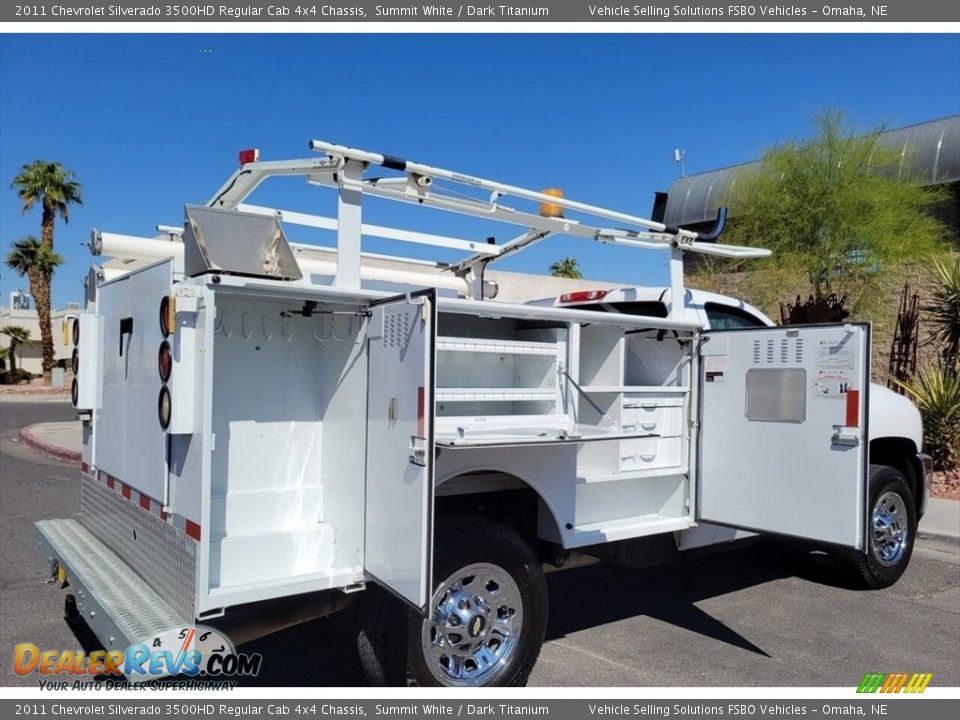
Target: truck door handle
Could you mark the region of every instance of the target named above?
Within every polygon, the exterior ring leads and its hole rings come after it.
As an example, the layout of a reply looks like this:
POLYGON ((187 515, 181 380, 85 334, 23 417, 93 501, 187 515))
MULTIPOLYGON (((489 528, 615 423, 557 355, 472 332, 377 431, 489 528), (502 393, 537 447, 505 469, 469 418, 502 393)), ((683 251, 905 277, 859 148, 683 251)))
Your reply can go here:
POLYGON ((120 320, 119 349, 119 354, 121 358, 123 356, 124 336, 129 334, 132 338, 133 328, 133 317, 127 317, 120 320))
POLYGON ((850 447, 854 447, 860 445, 861 435, 860 428, 853 426, 834 426, 831 440, 833 445, 850 447))

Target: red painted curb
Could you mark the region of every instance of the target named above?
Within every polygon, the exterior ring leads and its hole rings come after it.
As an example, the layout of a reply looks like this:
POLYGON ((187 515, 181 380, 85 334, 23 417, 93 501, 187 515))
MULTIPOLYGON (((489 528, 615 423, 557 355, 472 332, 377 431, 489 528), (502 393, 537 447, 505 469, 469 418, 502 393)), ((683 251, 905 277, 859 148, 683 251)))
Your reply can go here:
POLYGON ((80 462, 82 458, 82 453, 45 442, 39 439, 33 434, 32 429, 35 425, 22 427, 18 432, 18 436, 23 443, 35 451, 57 460, 65 462, 80 462))

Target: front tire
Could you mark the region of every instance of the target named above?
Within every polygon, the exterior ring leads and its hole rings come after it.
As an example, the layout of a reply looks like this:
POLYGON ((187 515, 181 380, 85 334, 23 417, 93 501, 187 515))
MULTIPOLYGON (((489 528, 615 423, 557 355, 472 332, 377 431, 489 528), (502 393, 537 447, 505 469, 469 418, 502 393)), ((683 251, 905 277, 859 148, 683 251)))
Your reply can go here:
POLYGON ((480 686, 524 686, 541 650, 547 623, 547 591, 541 563, 527 542, 516 532, 500 524, 480 518, 463 516, 450 518, 437 529, 435 544, 434 590, 426 618, 377 587, 367 591, 362 605, 358 648, 366 676, 373 685, 480 686))
POLYGON ((833 554, 835 566, 840 574, 853 586, 866 589, 881 589, 889 587, 896 583, 905 571, 912 555, 917 526, 914 498, 907 482, 901 472, 891 466, 871 465, 869 480, 868 548, 866 552, 849 549, 839 550, 833 554))

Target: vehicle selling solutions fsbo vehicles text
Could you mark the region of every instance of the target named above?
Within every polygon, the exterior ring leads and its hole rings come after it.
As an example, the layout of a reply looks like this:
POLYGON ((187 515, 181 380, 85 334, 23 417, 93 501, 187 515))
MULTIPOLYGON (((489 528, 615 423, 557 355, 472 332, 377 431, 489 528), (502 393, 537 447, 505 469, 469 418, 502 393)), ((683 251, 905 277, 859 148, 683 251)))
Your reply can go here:
POLYGON ((842 6, 825 5, 819 8, 798 7, 794 5, 732 4, 726 6, 710 7, 698 5, 655 5, 591 4, 586 7, 590 16, 599 18, 612 17, 654 17, 666 19, 673 17, 721 17, 739 18, 750 17, 775 18, 795 18, 819 16, 824 17, 866 17, 869 9, 869 15, 882 17, 887 15, 887 5, 872 5, 868 8, 854 5, 842 6))
POLYGON ((598 5, 587 5, 590 16, 599 18, 608 17, 657 17, 661 18, 682 17, 805 17, 808 13, 806 8, 789 5, 731 5, 724 7, 711 7, 696 5, 598 5))

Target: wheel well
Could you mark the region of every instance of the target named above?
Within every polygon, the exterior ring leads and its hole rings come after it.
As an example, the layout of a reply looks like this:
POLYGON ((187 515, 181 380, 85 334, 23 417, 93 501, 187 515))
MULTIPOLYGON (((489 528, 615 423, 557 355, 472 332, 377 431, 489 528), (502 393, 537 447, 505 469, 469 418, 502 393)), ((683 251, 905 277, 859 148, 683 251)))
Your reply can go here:
POLYGON ((914 442, 908 438, 896 437, 885 437, 871 440, 869 450, 869 463, 889 466, 898 470, 904 475, 913 494, 917 511, 919 511, 922 500, 923 486, 922 468, 919 467, 917 457, 918 450, 914 442))
POLYGON ((526 539, 542 554, 552 543, 543 539, 542 535, 559 538, 560 532, 552 512, 536 490, 520 478, 502 473, 470 473, 449 479, 439 486, 435 504, 435 516, 463 514, 487 518, 512 528, 526 539))

